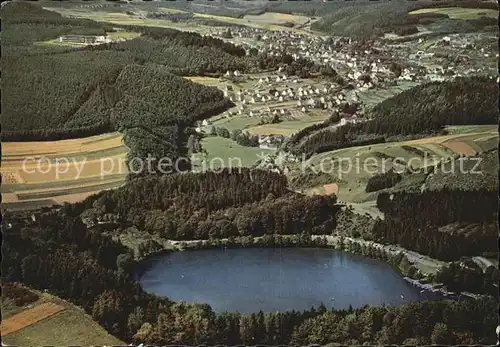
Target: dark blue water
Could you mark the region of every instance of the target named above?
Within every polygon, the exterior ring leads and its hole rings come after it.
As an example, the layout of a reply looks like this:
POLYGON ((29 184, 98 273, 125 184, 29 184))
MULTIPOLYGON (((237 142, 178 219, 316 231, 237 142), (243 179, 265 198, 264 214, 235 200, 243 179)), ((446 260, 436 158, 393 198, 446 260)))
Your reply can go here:
POLYGON ((214 311, 264 312, 308 309, 323 302, 327 307, 346 308, 350 305, 357 308, 366 305, 398 305, 414 301, 436 298, 436 294, 425 292, 405 281, 400 274, 384 262, 348 253, 326 249, 284 248, 286 249, 258 248, 252 249, 203 250, 178 252, 155 258, 139 280, 146 291, 178 301, 208 303, 214 311))

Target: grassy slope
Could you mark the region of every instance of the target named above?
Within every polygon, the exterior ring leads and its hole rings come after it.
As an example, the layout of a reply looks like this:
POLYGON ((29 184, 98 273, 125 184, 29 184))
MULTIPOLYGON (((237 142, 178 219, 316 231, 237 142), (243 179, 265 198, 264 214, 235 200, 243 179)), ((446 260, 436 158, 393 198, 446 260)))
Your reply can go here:
MULTIPOLYGON (((74 346, 78 345, 82 346, 101 345, 125 345, 122 341, 112 336, 101 327, 88 315, 80 308, 73 305, 68 302, 50 294, 32 290, 40 296, 39 300, 32 304, 33 307, 44 302, 54 302, 67 308, 66 310, 32 325, 3 337, 2 338, 4 344, 18 346, 43 345, 60 346, 74 346)), ((4 319, 21 312, 28 307, 17 307, 8 299, 2 298, 2 318, 4 319)))
MULTIPOLYGON (((233 141, 233 140, 220 137, 207 137, 202 140, 201 145, 208 153, 208 154, 205 160, 209 168, 218 169, 222 161, 224 167, 232 166, 230 167, 250 167, 259 159, 259 155, 273 152, 272 150, 257 148, 259 147, 248 147, 242 146, 233 141)), ((200 168, 201 162, 203 155, 196 153, 194 162, 197 168, 200 168)))
MULTIPOLYGON (((441 138, 437 137, 422 140, 422 144, 415 143, 410 146, 427 152, 429 157, 428 161, 413 152, 407 150, 402 147, 407 142, 399 142, 347 148, 323 153, 313 156, 309 161, 309 165, 317 171, 321 171, 321 164, 326 173, 318 175, 311 174, 307 175, 300 175, 300 163, 291 169, 290 179, 301 183, 301 188, 306 190, 321 184, 337 183, 339 187, 339 199, 343 201, 360 203, 376 199, 377 192, 366 193, 365 188, 369 178, 376 172, 380 172, 383 168, 383 162, 388 156, 400 158, 407 162, 413 158, 412 165, 414 169, 422 168, 426 165, 434 165, 431 156, 439 158, 449 158, 455 156, 454 152, 440 144, 441 138), (356 169, 356 160, 360 160, 359 170, 356 169), (353 169, 348 172, 350 161, 353 169), (362 166, 367 163, 367 170, 362 166)), ((488 143, 496 140, 498 144, 498 135, 491 140, 492 126, 486 126, 475 134, 465 133, 454 138, 454 141, 469 143, 475 142, 479 147, 484 146, 484 138, 488 143)), ((416 173, 403 175, 403 180, 396 185, 392 190, 403 189, 420 189, 426 178, 425 174, 416 173)), ((495 184, 490 174, 483 180, 478 181, 476 177, 470 177, 466 175, 460 179, 464 187, 474 188, 472 187, 495 184)), ((451 181, 452 177, 437 176, 431 181, 433 187, 451 181)), ((491 172, 493 165, 488 160, 487 170, 491 172)), ((392 166, 388 161, 384 170, 389 170, 392 166)))

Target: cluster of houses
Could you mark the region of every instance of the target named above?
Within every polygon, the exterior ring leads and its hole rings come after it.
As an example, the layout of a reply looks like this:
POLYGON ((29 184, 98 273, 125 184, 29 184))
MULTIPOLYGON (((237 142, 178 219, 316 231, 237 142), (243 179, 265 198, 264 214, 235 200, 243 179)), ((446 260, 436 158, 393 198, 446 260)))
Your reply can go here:
MULTIPOLYGON (((277 115, 285 117, 305 113, 313 109, 318 109, 333 113, 337 112, 344 116, 336 126, 363 121, 364 105, 360 102, 359 93, 368 89, 388 87, 406 81, 417 81, 442 80, 472 73, 480 73, 482 68, 465 65, 459 73, 453 61, 445 63, 446 59, 439 58, 431 51, 419 51, 415 54, 415 42, 390 45, 379 41, 359 42, 346 38, 336 38, 315 36, 286 31, 267 31, 263 29, 242 27, 232 29, 233 37, 246 39, 235 42, 248 50, 256 47, 259 52, 274 56, 289 54, 295 59, 305 58, 322 66, 328 66, 339 73, 347 83, 345 87, 335 84, 305 84, 303 80, 295 76, 289 76, 280 69, 269 75, 256 78, 254 87, 248 90, 242 89, 234 90, 230 87, 225 88, 224 95, 237 105, 237 109, 224 113, 223 116, 228 118, 235 115, 253 117, 263 117, 277 115), (350 113, 345 113, 345 109, 351 109, 353 104, 362 105, 350 113), (400 71, 396 73, 393 63, 404 62, 399 65, 400 71), (424 64, 427 59, 438 64, 424 64)), ((447 49, 469 49, 473 46, 468 39, 459 41, 453 35, 443 37, 437 46, 447 49)), ((278 147, 282 139, 276 136, 259 137, 259 145, 265 148, 278 147)), ((245 77, 238 71, 227 71, 225 77, 245 77)), ((487 57, 489 53, 478 50, 478 54, 487 57)))
POLYGON ((260 78, 257 83, 257 88, 248 90, 242 89, 236 91, 230 86, 224 87, 224 96, 228 98, 237 105, 237 111, 229 111, 224 114, 225 117, 229 118, 235 115, 253 117, 260 117, 272 115, 285 116, 289 116, 300 115, 300 112, 305 113, 312 109, 316 109, 327 110, 333 112, 338 111, 346 107, 346 104, 359 103, 359 97, 357 91, 351 92, 342 90, 333 84, 319 85, 315 85, 309 84, 292 87, 289 82, 293 82, 283 75, 278 75, 274 76, 268 76, 260 78))
POLYGON ((282 135, 276 135, 272 134, 270 135, 259 135, 259 140, 258 138, 259 146, 260 148, 265 149, 276 149, 282 144, 284 140, 284 136, 282 135))
POLYGON ((328 66, 337 71, 352 85, 359 90, 390 86, 396 84, 400 81, 426 81, 441 80, 463 76, 470 74, 486 73, 485 69, 476 65, 485 59, 498 57, 498 53, 493 53, 484 47, 480 47, 484 37, 477 33, 463 34, 454 34, 442 37, 434 46, 438 47, 445 47, 452 57, 460 56, 461 61, 440 57, 431 50, 414 52, 415 45, 421 45, 426 39, 421 37, 418 41, 412 41, 395 45, 391 45, 377 40, 362 42, 340 37, 334 38, 303 34, 287 31, 269 31, 257 28, 240 27, 232 29, 233 37, 246 39, 236 42, 249 50, 253 47, 258 49, 260 53, 265 53, 272 56, 276 55, 289 54, 295 59, 305 58, 323 66, 328 66), (406 67, 397 76, 391 71, 390 64, 396 61, 403 61, 406 67), (369 78, 359 78, 368 74, 369 78), (467 54, 462 54, 465 49, 467 54), (427 64, 426 60, 433 63, 427 64))
MULTIPOLYGON (((479 74, 488 75, 492 78, 496 73, 497 68, 494 60, 499 58, 499 54, 493 52, 484 45, 485 39, 484 34, 474 33, 461 33, 442 37, 440 40, 432 40, 425 51, 419 50, 415 53, 411 52, 413 51, 416 43, 412 42, 401 44, 396 52, 419 70, 416 74, 416 79, 424 81, 440 81, 468 75, 475 75, 479 74), (486 63, 489 59, 491 60, 491 64, 486 63)), ((418 45, 425 44, 426 39, 422 38, 418 40, 418 45)), ((489 38, 493 41, 497 41, 497 38, 489 38)))
MULTIPOLYGON (((242 42, 238 41, 247 51, 251 48, 258 48, 259 52, 274 56, 279 56, 283 54, 290 54, 295 60, 305 58, 321 66, 328 66, 338 72, 355 88, 361 90, 392 85, 398 81, 411 80, 415 81, 422 72, 405 69, 400 76, 396 76, 390 69, 390 64, 397 59, 391 48, 376 41, 361 43, 348 38, 337 37, 339 38, 324 37, 302 34, 286 31, 267 31, 262 29, 242 27, 233 29, 233 34, 237 37, 251 39, 259 44, 252 46, 248 41, 242 42)), ((285 81, 297 83, 297 79, 291 79, 287 76, 276 76, 276 82, 285 81)), ((269 84, 268 80, 258 82, 269 84)))

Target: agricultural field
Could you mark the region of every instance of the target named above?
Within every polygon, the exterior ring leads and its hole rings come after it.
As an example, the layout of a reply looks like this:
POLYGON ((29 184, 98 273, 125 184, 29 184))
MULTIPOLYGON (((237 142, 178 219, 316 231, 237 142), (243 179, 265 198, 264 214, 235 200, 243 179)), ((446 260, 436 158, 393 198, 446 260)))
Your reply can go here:
MULTIPOLYGON (((116 12, 73 8, 55 7, 43 7, 49 10, 58 12, 65 16, 69 16, 77 18, 83 18, 120 25, 129 25, 171 28, 188 31, 205 32, 209 31, 211 27, 198 24, 195 26, 187 22, 162 19, 158 19, 146 18, 147 11, 142 10, 140 5, 134 13, 116 12)), ((240 25, 274 31, 290 31, 300 33, 308 33, 307 31, 296 28, 273 24, 268 23, 275 17, 280 18, 279 14, 272 14, 261 18, 261 16, 252 16, 258 18, 247 19, 201 13, 193 13, 193 18, 212 20, 227 24, 240 25)), ((182 10, 159 7, 154 12, 175 13, 185 13, 182 10)), ((297 23, 306 23, 305 16, 298 16, 288 15, 297 23)), ((278 21, 279 24, 283 23, 278 21)))
MULTIPOLYGON (((368 180, 373 174, 387 171, 393 168, 401 171, 407 164, 411 164, 414 171, 435 165, 439 161, 447 161, 460 155, 471 156, 492 150, 498 146, 498 134, 495 126, 478 126, 482 131, 461 133, 450 135, 432 137, 415 140, 347 148, 323 153, 311 157, 304 166, 311 168, 317 172, 323 172, 322 176, 330 176, 330 183, 337 183, 339 200, 347 202, 362 203, 376 199, 377 192, 366 193, 365 190, 368 180), (393 160, 398 157, 399 166, 393 165, 389 159, 393 160)), ((423 185, 426 179, 426 174, 415 173, 410 175, 403 174, 403 178, 393 189, 416 189, 423 185)), ((306 192, 312 194, 324 194, 325 178, 323 177, 321 186, 312 185, 306 192)), ((291 167, 290 179, 299 179, 302 168, 302 163, 291 167)))
POLYGON ((476 19, 482 17, 498 18, 498 11, 491 9, 471 8, 451 7, 446 8, 426 8, 415 10, 408 13, 414 15, 432 13, 444 14, 448 15, 452 19, 476 19))
POLYGON ((194 13, 194 17, 217 20, 217 21, 257 28, 273 31, 288 31, 305 34, 307 31, 292 27, 282 26, 287 22, 291 22, 295 24, 302 25, 308 22, 309 18, 304 16, 286 15, 275 13, 266 13, 257 16, 253 15, 247 15, 243 18, 237 18, 199 13, 194 13), (285 18, 292 19, 290 20, 285 20, 285 18))
POLYGON ((60 42, 59 39, 52 39, 44 41, 36 42, 35 41, 34 45, 43 46, 52 46, 71 47, 84 47, 88 45, 84 43, 74 42, 60 42))
POLYGON ((492 150, 498 146, 498 134, 497 127, 493 125, 485 125, 483 126, 461 126, 449 127, 452 129, 463 129, 463 131, 448 135, 414 140, 403 142, 407 145, 433 145, 436 147, 446 148, 459 155, 469 156, 474 154, 492 150), (477 127, 475 132, 470 132, 465 129, 473 129, 477 127))
POLYGON ((259 125, 246 128, 250 134, 261 135, 277 134, 279 135, 290 136, 295 133, 302 129, 315 124, 320 123, 329 118, 326 112, 322 113, 318 112, 317 114, 309 113, 303 114, 300 112, 296 112, 301 114, 295 118, 291 120, 286 120, 276 124, 269 124, 259 125))
POLYGON ((124 343, 109 334, 81 309, 50 294, 31 290, 39 297, 37 301, 25 306, 16 306, 8 299, 2 296, 2 344, 18 346, 43 345, 59 346, 80 345, 88 346, 93 345, 124 345, 124 343))
POLYGON ((53 303, 46 302, 46 303, 41 304, 17 314, 7 319, 3 320, 2 325, 2 336, 7 336, 12 333, 16 332, 24 328, 37 323, 62 311, 66 309, 63 306, 53 303))
POLYGON ((175 22, 168 20, 147 18, 144 16, 128 14, 123 12, 110 12, 95 10, 97 11, 91 11, 87 9, 64 8, 56 7, 44 7, 45 9, 57 12, 67 17, 72 17, 76 18, 89 19, 96 21, 120 25, 145 26, 150 27, 156 27, 171 28, 179 30, 192 31, 200 31, 209 29, 202 26, 194 27, 182 22, 175 22))
POLYGON ((39 207, 40 203, 44 205, 66 202, 76 202, 104 189, 116 188, 122 185, 128 173, 125 160, 128 150, 122 141, 122 136, 119 132, 85 138, 58 141, 16 142, 3 143, 3 157, 1 170, 3 182, 1 188, 3 199, 4 207, 11 208, 20 207, 27 208, 31 204, 35 207, 39 207))
POLYGON ((200 153, 193 154, 193 162, 195 167, 194 171, 200 171, 208 169, 218 169, 224 167, 251 167, 263 155, 272 153, 275 151, 268 149, 262 149, 258 147, 250 147, 242 146, 230 139, 216 136, 205 137, 201 142, 202 148, 207 152, 207 156, 200 153))
POLYGON ((447 125, 446 130, 450 135, 453 134, 463 134, 470 133, 489 132, 493 132, 497 130, 498 130, 498 126, 494 125, 459 125, 455 126, 448 126, 447 125))
POLYGON ((121 31, 111 32, 107 33, 109 37, 113 40, 118 40, 123 39, 127 40, 136 38, 140 36, 142 34, 140 33, 131 31, 127 31, 123 30, 121 31))
POLYGON ((383 101, 406 90, 411 88, 419 84, 418 82, 406 81, 398 81, 398 85, 385 88, 370 89, 359 92, 360 100, 364 103, 370 108, 383 101))
POLYGON ((317 187, 312 188, 304 192, 307 195, 333 195, 333 194, 337 195, 339 190, 338 185, 335 183, 330 183, 332 184, 328 184, 317 187))
POLYGON ((310 21, 310 18, 305 16, 281 13, 266 12, 259 15, 246 15, 242 18, 251 22, 258 23, 274 25, 283 25, 289 23, 293 24, 295 26, 302 26, 306 24, 310 21))

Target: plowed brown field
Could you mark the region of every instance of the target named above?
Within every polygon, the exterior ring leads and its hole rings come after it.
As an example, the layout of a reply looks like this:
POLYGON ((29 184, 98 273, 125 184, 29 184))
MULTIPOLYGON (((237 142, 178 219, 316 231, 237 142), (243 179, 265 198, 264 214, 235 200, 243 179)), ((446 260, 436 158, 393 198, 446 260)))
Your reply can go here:
POLYGON ((476 152, 471 146, 464 142, 452 141, 448 142, 443 142, 442 145, 452 150, 456 153, 461 155, 470 156, 474 156, 476 152))
POLYGON ((11 317, 3 321, 1 325, 1 336, 3 337, 11 333, 15 332, 38 322, 42 320, 66 309, 66 308, 60 305, 50 302, 46 303, 43 303, 33 308, 26 310, 11 317))

